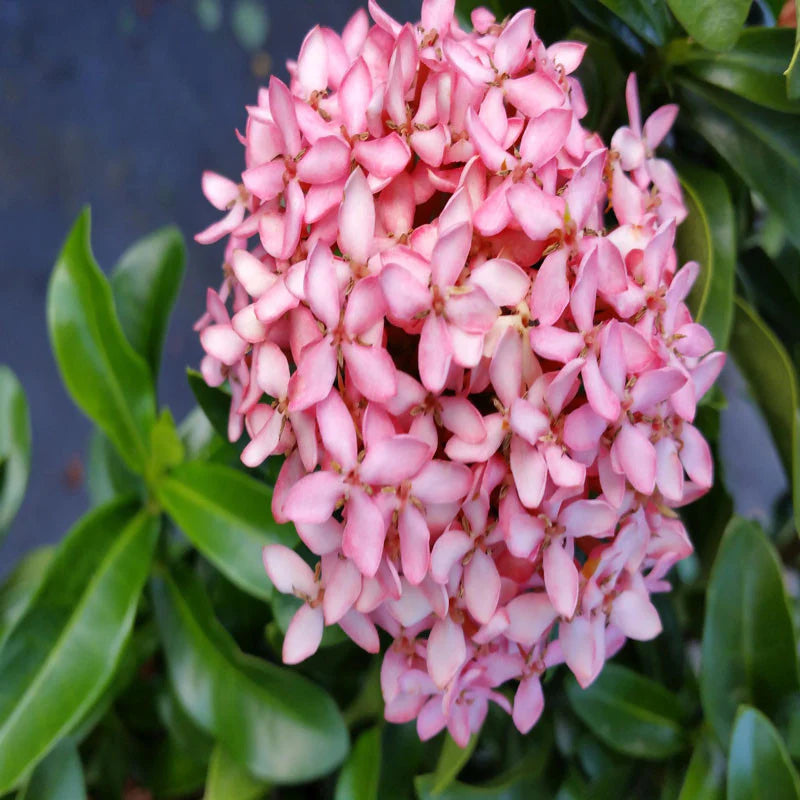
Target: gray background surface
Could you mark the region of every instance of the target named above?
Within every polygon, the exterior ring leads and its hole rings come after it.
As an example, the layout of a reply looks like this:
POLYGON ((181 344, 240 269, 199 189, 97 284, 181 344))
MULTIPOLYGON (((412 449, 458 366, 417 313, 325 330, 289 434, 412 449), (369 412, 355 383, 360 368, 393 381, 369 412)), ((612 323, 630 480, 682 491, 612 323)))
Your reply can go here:
MULTIPOLYGON (((160 401, 170 406, 178 419, 194 404, 185 379, 185 366, 197 364, 201 353, 191 326, 202 311, 205 287, 218 284, 222 245, 201 248, 190 237, 219 215, 200 194, 200 174, 207 167, 236 178, 243 166, 243 152, 233 132, 246 121, 245 105, 254 102, 266 61, 285 79, 285 60, 296 56, 305 33, 316 22, 340 29, 360 4, 357 0, 291 0, 116 0, 0 0, 0 363, 7 363, 20 378, 29 399, 33 430, 32 474, 26 499, 6 541, 0 545, 0 574, 6 573, 22 551, 59 538, 86 509, 85 462, 89 425, 63 390, 46 335, 45 300, 48 277, 62 241, 84 203, 93 206, 93 251, 106 271, 132 241, 158 227, 175 222, 188 240, 187 272, 168 334, 160 379, 160 401)), ((399 19, 418 18, 418 4, 407 0, 385 0, 384 7, 399 19)))

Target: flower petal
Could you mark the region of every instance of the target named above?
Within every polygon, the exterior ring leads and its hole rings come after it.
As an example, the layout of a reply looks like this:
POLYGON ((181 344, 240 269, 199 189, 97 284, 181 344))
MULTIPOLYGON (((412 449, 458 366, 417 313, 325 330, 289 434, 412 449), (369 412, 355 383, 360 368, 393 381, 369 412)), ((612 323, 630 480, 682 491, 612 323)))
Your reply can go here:
POLYGON ((285 664, 297 664, 314 654, 317 650, 321 641, 324 630, 324 621, 322 609, 318 607, 314 608, 304 603, 294 615, 287 629, 283 644, 282 659, 285 664))
POLYGON ((466 644, 462 627, 448 616, 443 619, 437 621, 431 630, 428 640, 427 653, 427 664, 428 672, 436 685, 440 688, 447 686, 457 673, 466 659, 466 644))
POLYGON ((284 594, 299 594, 315 598, 319 590, 315 580, 314 573, 307 563, 294 551, 283 545, 274 544, 264 546, 262 553, 263 563, 268 577, 277 590, 284 594))
POLYGON ((354 562, 344 558, 338 558, 330 576, 326 580, 322 606, 326 626, 339 622, 350 609, 359 597, 362 587, 362 576, 354 562))
POLYGON ((371 346, 346 342, 342 342, 342 348, 349 375, 358 391, 368 399, 372 401, 382 403, 395 395, 397 389, 396 369, 394 363, 386 350, 378 345, 371 346))
POLYGON ((493 558, 481 549, 476 549, 472 555, 464 570, 464 600, 468 610, 475 620, 482 625, 487 624, 495 612, 500 595, 501 581, 493 558))
POLYGON ((546 592, 554 608, 563 618, 570 619, 574 613, 577 604, 579 585, 579 576, 573 558, 568 555, 560 543, 554 541, 544 552, 543 559, 543 567, 546 592))
POLYGON ((424 516, 417 507, 412 504, 406 504, 399 514, 398 523, 398 530, 400 542, 400 551, 403 574, 411 584, 417 585, 424 579, 427 573, 430 559, 430 532, 424 516))
POLYGON ((358 264, 365 264, 371 254, 375 225, 375 209, 373 196, 363 172, 358 167, 351 174, 345 185, 343 201, 339 211, 339 225, 338 242, 342 254, 349 257, 358 264))
POLYGON ((429 457, 429 449, 427 444, 407 434, 401 434, 375 443, 367 452, 359 468, 360 479, 368 484, 382 486, 398 485, 418 473, 429 457))
POLYGON ((371 577, 377 572, 381 561, 386 530, 382 514, 371 498, 361 488, 353 487, 346 505, 346 520, 343 537, 342 552, 353 561, 364 576, 371 577))
POLYGON ((285 517, 297 523, 311 523, 318 524, 326 522, 332 515, 335 507, 343 494, 343 485, 340 477, 334 473, 326 471, 319 471, 305 476, 292 486, 286 496, 282 510, 285 517))

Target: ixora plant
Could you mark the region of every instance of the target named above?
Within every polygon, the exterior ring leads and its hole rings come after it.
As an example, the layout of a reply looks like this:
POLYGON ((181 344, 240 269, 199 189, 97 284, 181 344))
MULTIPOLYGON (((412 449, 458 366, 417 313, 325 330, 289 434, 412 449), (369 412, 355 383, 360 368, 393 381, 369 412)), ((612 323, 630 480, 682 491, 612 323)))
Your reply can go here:
MULTIPOLYGON (((201 797, 465 798, 752 797, 800 798, 800 705, 794 596, 800 490, 796 357, 800 295, 800 88, 793 31, 773 26, 782 8, 766 2, 563 2, 535 20, 531 9, 473 9, 470 26, 446 0, 424 0, 420 23, 403 25, 372 4, 339 33, 316 26, 306 37, 286 84, 274 76, 247 112, 241 182, 206 172, 202 190, 223 216, 195 238, 205 245, 225 240, 223 280, 196 326, 206 355, 189 380, 199 405, 179 426, 155 399, 161 347, 183 269, 182 239, 169 228, 132 246, 107 280, 90 255, 88 212, 79 218, 56 264, 47 302, 55 355, 71 396, 94 422, 89 485, 94 507, 56 548, 30 554, 0 589, 0 797, 201 797), (784 464, 790 496, 764 514, 765 528, 738 515, 733 462, 758 456, 738 451, 719 424, 726 398, 715 385, 726 351, 744 377, 784 464)), ((0 531, 7 528, 24 494, 31 444, 24 396, 12 373, 0 371, 0 531)))

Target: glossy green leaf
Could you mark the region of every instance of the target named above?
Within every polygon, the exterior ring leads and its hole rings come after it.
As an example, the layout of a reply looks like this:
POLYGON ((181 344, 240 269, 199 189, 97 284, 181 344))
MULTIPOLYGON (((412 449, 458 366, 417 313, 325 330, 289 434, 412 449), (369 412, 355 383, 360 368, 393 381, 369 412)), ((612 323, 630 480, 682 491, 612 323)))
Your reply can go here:
POLYGON ((90 437, 86 476, 89 496, 92 506, 102 505, 119 495, 134 494, 143 496, 144 484, 141 478, 129 469, 108 438, 100 429, 94 428, 90 437))
POLYGON ((31 449, 31 437, 29 413, 27 403, 23 389, 13 372, 6 366, 0 365, 0 463, 3 467, 0 471, 0 540, 1 542, 18 510, 24 497, 30 469, 31 449))
POLYGON ((17 796, 17 800, 85 800, 87 794, 81 761, 76 744, 67 738, 57 745, 52 751, 35 769, 25 787, 17 796))
POLYGON ((709 734, 703 734, 697 741, 683 783, 678 800, 723 800, 725 785, 725 758, 709 734))
POLYGON ((172 686, 183 706, 198 725, 225 745, 234 759, 258 778, 279 783, 306 781, 328 773, 343 761, 348 749, 347 730, 334 702, 326 692, 296 672, 242 653, 214 616, 203 589, 188 572, 180 571, 174 578, 162 573, 153 579, 152 595, 172 686))
POLYGON ((158 531, 158 521, 127 500, 113 502, 87 515, 69 533, 53 557, 46 576, 31 603, 0 650, 0 794, 16 785, 31 767, 50 750, 54 743, 77 723, 100 696, 114 672, 133 622, 140 593, 149 569, 158 531))
POLYGON ((158 639, 155 624, 152 619, 131 632, 124 646, 111 680, 106 685, 99 697, 72 729, 69 735, 81 744, 106 716, 117 698, 128 689, 145 663, 154 657, 158 644, 158 639))
POLYGON ((701 700, 706 717, 722 745, 727 744, 737 708, 743 703, 752 704, 769 712, 777 708, 787 694, 798 688, 795 636, 789 608, 782 581, 781 565, 772 546, 757 523, 734 517, 725 532, 713 567, 708 587, 702 644, 701 700))
POLYGON ((663 44, 667 37, 670 25, 669 15, 663 0, 600 0, 600 2, 621 19, 637 34, 650 43, 657 46, 663 44))
POLYGON ((787 234, 796 246, 800 248, 800 195, 796 188, 800 181, 800 126, 796 115, 787 114, 760 107, 732 94, 686 78, 680 78, 676 82, 681 89, 679 101, 692 134, 700 134, 720 155, 751 189, 761 196, 769 208, 784 224, 787 234))
POLYGON ((462 748, 456 743, 448 733, 445 738, 433 776, 433 783, 430 790, 432 796, 440 796, 455 779, 469 760, 476 747, 478 740, 478 734, 472 734, 466 747, 462 748))
POLYGON ((737 715, 730 745, 727 780, 727 800, 797 800, 800 796, 800 780, 781 738, 769 720, 755 708, 743 706, 737 715))
POLYGON ((668 758, 688 746, 680 703, 677 697, 660 685, 626 668, 609 662, 597 678, 587 689, 582 689, 571 675, 566 684, 567 696, 574 711, 598 738, 614 750, 629 756, 650 759, 668 758))
POLYGON ((259 800, 267 794, 270 788, 268 784, 253 777, 231 757, 222 745, 217 744, 213 752, 210 763, 204 796, 204 800, 227 800, 232 797, 238 800, 259 800))
POLYGON ((90 218, 88 209, 79 217, 67 239, 52 274, 47 297, 47 315, 51 341, 64 382, 77 405, 107 434, 131 469, 141 473, 146 463, 150 430, 155 420, 155 402, 153 381, 147 364, 133 349, 125 337, 116 314, 109 284, 94 260, 90 247, 90 218))
POLYGON ((700 273, 689 297, 689 304, 695 319, 709 329, 718 348, 724 350, 727 346, 732 322, 736 260, 736 231, 734 210, 727 187, 718 174, 704 168, 688 165, 679 171, 689 215, 678 229, 677 244, 681 263, 694 259, 701 265, 700 273))
POLYGON ((276 524, 271 513, 271 489, 264 484, 230 467, 202 462, 191 462, 180 466, 162 480, 156 491, 163 506, 196 547, 238 587, 258 597, 270 599, 272 589, 263 567, 261 553, 264 545, 277 542, 293 547, 298 541, 292 526, 276 524))
POLYGON ((732 47, 736 42, 741 32, 751 4, 751 0, 667 0, 669 6, 677 19, 690 35, 703 45, 712 50, 723 51, 732 47))
POLYGON ((166 227, 139 240, 124 253, 111 274, 111 286, 122 329, 133 347, 147 362, 155 379, 158 375, 159 366, 170 314, 183 277, 185 261, 185 248, 180 231, 173 227, 166 227))
POLYGON ((791 55, 794 44, 794 31, 786 28, 753 27, 745 29, 734 47, 723 54, 712 52, 692 40, 675 40, 668 45, 665 51, 665 59, 669 64, 679 65, 697 78, 738 95, 754 103, 779 111, 794 113, 800 112, 800 102, 788 97, 784 72, 791 55))
POLYGON ((378 793, 381 768, 381 728, 376 726, 368 729, 359 735, 350 754, 341 771, 338 779, 334 796, 334 800, 381 800, 378 793))
POLYGON ((780 341, 753 309, 741 299, 737 298, 734 324, 730 344, 730 349, 736 363, 747 380, 752 394, 768 424, 791 485, 796 528, 800 530, 800 396, 798 392, 798 381, 794 364, 780 341))
POLYGON ((0 588, 0 649, 13 628, 29 606, 44 578, 54 552, 54 547, 42 547, 31 552, 22 559, 0 588))

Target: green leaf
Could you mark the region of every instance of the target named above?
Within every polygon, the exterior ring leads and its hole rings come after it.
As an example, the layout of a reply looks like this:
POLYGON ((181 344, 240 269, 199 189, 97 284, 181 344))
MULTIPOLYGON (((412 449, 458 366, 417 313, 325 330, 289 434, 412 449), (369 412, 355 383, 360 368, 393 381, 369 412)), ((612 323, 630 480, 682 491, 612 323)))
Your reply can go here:
POLYGON ((15 786, 28 770, 49 751, 56 741, 73 727, 96 701, 111 678, 133 623, 139 596, 148 571, 157 536, 158 521, 125 499, 107 505, 87 515, 69 532, 54 555, 43 583, 0 651, 0 795, 15 786))
POLYGON ((800 100, 800 4, 796 4, 796 35, 794 51, 790 62, 785 72, 788 97, 795 100, 800 100))
POLYGON ((111 274, 111 286, 122 328, 133 348, 147 361, 154 379, 158 376, 161 355, 169 319, 183 276, 185 261, 185 248, 180 231, 173 227, 166 227, 139 240, 124 253, 111 274))
MULTIPOLYGON (((413 782, 419 800, 530 800, 534 798, 551 796, 541 786, 541 774, 548 759, 550 747, 535 747, 513 767, 489 782, 478 785, 469 785, 455 780, 442 792, 434 794, 433 789, 436 779, 434 773, 417 776, 413 782)), ((535 731, 531 736, 537 736, 535 731)))
POLYGON ((466 747, 462 748, 456 743, 448 733, 445 738, 433 776, 433 783, 430 789, 430 795, 435 796, 441 795, 455 779, 469 760, 476 747, 478 740, 478 734, 472 734, 466 747))
POLYGON ((195 794, 205 783, 213 745, 212 740, 193 723, 171 691, 167 690, 160 693, 156 701, 158 719, 166 730, 167 738, 154 744, 146 762, 146 783, 153 791, 156 797, 184 797, 188 794, 195 794))
POLYGON ((297 673, 242 653, 214 616, 203 589, 189 573, 181 570, 174 578, 162 573, 152 580, 152 594, 172 687, 185 709, 198 725, 225 745, 234 759, 258 778, 280 784, 307 781, 328 773, 343 761, 348 749, 347 729, 334 702, 326 692, 297 673))
POLYGON ((157 798, 184 798, 188 795, 195 797, 205 782, 207 769, 206 765, 194 758, 192 753, 185 750, 169 735, 165 741, 159 742, 147 760, 145 766, 146 782, 157 798))
POLYGON ((129 469, 108 438, 100 429, 94 428, 90 437, 87 470, 87 486, 91 505, 96 506, 107 502, 120 495, 135 494, 143 497, 144 484, 141 478, 129 469))
POLYGON ((145 468, 150 430, 155 420, 155 402, 153 382, 147 365, 126 340, 116 315, 109 285, 93 258, 90 247, 90 218, 88 209, 79 217, 67 239, 51 276, 47 301, 47 315, 51 341, 64 382, 77 405, 107 434, 131 469, 139 473, 145 468))
POLYGON ((737 708, 742 703, 752 704, 769 712, 777 708, 785 696, 798 687, 795 634, 783 585, 781 567, 775 552, 758 524, 734 516, 725 532, 712 571, 708 587, 702 643, 701 702, 707 719, 722 744, 727 744, 737 708))
POLYGON ((214 748, 214 741, 203 731, 199 728, 183 708, 172 690, 167 688, 159 694, 156 702, 159 719, 170 735, 183 750, 193 753, 195 757, 200 763, 209 764, 214 748))
POLYGON ((697 741, 684 780, 678 800, 723 800, 724 794, 725 764, 724 756, 709 734, 703 734, 697 741))
POLYGON ((30 470, 31 446, 30 420, 27 403, 23 389, 13 372, 6 366, 0 365, 0 461, 3 467, 0 473, 0 542, 3 539, 23 500, 30 470))
POLYGON ((582 689, 572 676, 566 683, 567 697, 574 711, 596 736, 614 750, 633 757, 651 759, 663 759, 681 751, 687 744, 680 703, 677 697, 660 685, 626 668, 609 662, 597 678, 587 689, 582 689))
POLYGON ((755 708, 743 706, 737 715, 731 741, 727 780, 727 800, 787 800, 800 798, 800 779, 790 759, 783 741, 769 720, 755 708))
POLYGON ((675 16, 688 33, 704 46, 712 50, 722 51, 730 49, 737 41, 744 25, 752 0, 667 0, 669 6, 675 16))
POLYGON ((800 126, 796 115, 787 114, 760 107, 734 95, 686 78, 679 78, 676 82, 681 90, 679 99, 681 106, 685 110, 692 137, 699 133, 710 144, 751 189, 761 196, 766 204, 785 226, 787 234, 796 246, 800 248, 800 195, 796 188, 800 181, 800 126))
POLYGON ((756 104, 777 110, 792 113, 800 113, 800 102, 787 97, 786 81, 784 74, 785 67, 791 55, 794 41, 794 31, 786 28, 751 27, 745 29, 735 46, 725 53, 715 53, 690 40, 675 40, 668 45, 664 55, 667 63, 681 66, 693 76, 722 89, 732 92, 756 104))
POLYGON ((239 800, 259 800, 265 796, 269 790, 269 784, 254 778, 233 759, 222 745, 217 744, 212 754, 204 796, 204 800, 228 800, 229 798, 239 800))
POLYGON ((26 786, 18 795, 17 800, 86 800, 86 787, 80 757, 75 743, 67 739, 58 744, 45 759, 36 768, 26 786))
POLYGON ((53 555, 54 547, 42 547, 31 552, 22 559, 0 589, 0 649, 8 636, 31 602, 43 580, 53 555))
POLYGON ((183 462, 185 454, 185 448, 176 428, 171 412, 165 408, 152 428, 150 438, 150 460, 147 466, 147 473, 152 485, 158 482, 165 473, 183 462))
POLYGON ((736 227, 733 206, 725 183, 714 171, 688 165, 679 171, 689 215, 678 229, 677 244, 681 262, 693 260, 700 264, 700 273, 689 297, 689 304, 696 321, 708 327, 718 348, 723 350, 727 347, 733 316, 733 306, 736 260, 736 227))
POLYGON ((263 567, 261 553, 264 545, 277 542, 293 547, 298 541, 292 526, 276 524, 271 513, 272 492, 266 485, 230 467, 197 461, 183 464, 163 479, 156 492, 163 506, 196 547, 227 577, 243 591, 268 600, 273 590, 263 567))
POLYGON ((376 726, 365 730, 357 739, 351 752, 340 773, 336 786, 334 800, 379 800, 378 792, 381 768, 381 728, 376 726))
POLYGON ((800 433, 798 381, 794 365, 780 341, 753 309, 740 298, 736 298, 736 310, 730 345, 730 349, 735 361, 747 380, 751 391, 768 424, 791 485, 796 529, 800 530, 800 433))
POLYGON ((213 740, 200 730, 186 713, 173 693, 168 689, 159 694, 156 701, 158 719, 167 731, 166 741, 160 742, 154 747, 154 757, 147 770, 147 782, 157 797, 183 797, 188 794, 193 794, 205 784, 213 748, 213 740))
POLYGON ((658 46, 662 45, 666 39, 669 31, 670 21, 663 0, 599 0, 602 4, 622 20, 637 34, 653 45, 658 46))
POLYGON ((384 725, 382 730, 381 743, 381 751, 388 756, 382 760, 378 793, 379 800, 406 800, 414 796, 413 784, 415 775, 422 771, 428 751, 427 743, 421 742, 417 733, 415 720, 408 723, 384 725))
POLYGON ((106 718, 113 704, 131 685, 146 662, 154 657, 158 646, 158 638, 154 622, 151 618, 144 624, 133 630, 124 645, 111 679, 106 685, 99 697, 71 730, 70 736, 80 743, 106 718))

